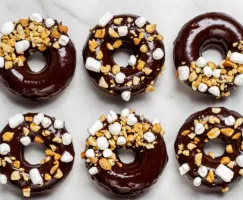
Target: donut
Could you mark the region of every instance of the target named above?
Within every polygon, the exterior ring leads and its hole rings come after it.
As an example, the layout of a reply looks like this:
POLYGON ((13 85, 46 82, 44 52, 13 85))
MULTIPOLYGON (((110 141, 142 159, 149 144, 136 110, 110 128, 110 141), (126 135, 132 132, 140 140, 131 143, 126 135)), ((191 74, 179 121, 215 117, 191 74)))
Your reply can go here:
POLYGON ((116 114, 114 111, 110 111, 106 118, 103 114, 88 130, 90 135, 86 142, 86 147, 84 152, 80 155, 84 159, 90 175, 102 188, 119 195, 129 195, 142 193, 146 189, 153 185, 156 182, 166 166, 168 159, 166 147, 163 137, 164 132, 158 120, 154 120, 153 124, 142 116, 137 116, 133 110, 125 109, 120 114, 116 114), (132 150, 135 154, 135 160, 130 163, 124 163, 119 157, 119 150, 126 149, 132 150))
POLYGON ((24 197, 30 197, 30 195, 43 193, 49 191, 55 187, 67 177, 71 170, 73 165, 75 155, 71 136, 66 129, 63 121, 48 116, 41 113, 28 113, 24 115, 18 114, 10 118, 7 124, 0 134, 0 183, 5 184, 7 183, 22 191, 24 197), (40 164, 34 165, 26 161, 24 154, 24 148, 32 143, 43 145, 45 149, 46 158, 41 160, 40 164))
POLYGON ((221 13, 206 13, 191 20, 183 26, 174 43, 174 63, 178 73, 176 74, 180 81, 184 82, 192 88, 193 90, 210 95, 217 98, 230 96, 230 91, 235 87, 243 85, 243 66, 242 68, 243 60, 243 26, 233 18, 231 16, 221 13), (218 49, 224 58, 218 65, 211 61, 206 61, 202 54, 205 50, 212 49, 210 48, 218 49))
POLYGON ((155 91, 154 84, 157 78, 162 72, 165 59, 164 51, 163 36, 156 31, 157 24, 150 24, 145 18, 130 14, 124 15, 118 15, 114 16, 110 13, 106 13, 99 21, 98 25, 91 30, 83 50, 83 57, 84 63, 91 81, 103 91, 107 93, 122 97, 125 101, 129 101, 132 95, 135 95, 144 92, 151 92, 155 91), (114 61, 113 56, 119 49, 131 50, 132 54, 129 59, 127 66, 120 66, 114 61))
POLYGON ((15 22, 7 22, 1 26, 1 31, 2 35, 0 39, 0 76, 5 86, 13 93, 27 99, 34 101, 47 99, 60 93, 71 81, 74 75, 76 64, 76 50, 67 33, 68 29, 67 26, 63 26, 62 23, 50 18, 44 19, 40 14, 34 13, 28 18, 19 20, 15 22), (39 52, 46 58, 47 62, 44 68, 38 72, 33 72, 30 68, 27 62, 29 57, 36 52, 39 52))
POLYGON ((221 107, 219 108, 208 108, 191 115, 185 122, 179 131, 178 135, 175 142, 175 148, 176 156, 179 162, 180 166, 179 170, 181 175, 186 175, 191 180, 193 180, 193 184, 197 187, 201 185, 210 188, 221 188, 223 192, 229 192, 229 185, 239 179, 243 174, 243 141, 242 137, 243 121, 243 117, 237 112, 221 107), (213 152, 205 153, 204 148, 207 143, 218 138, 223 141, 225 145, 225 152, 220 156, 215 156, 213 152))

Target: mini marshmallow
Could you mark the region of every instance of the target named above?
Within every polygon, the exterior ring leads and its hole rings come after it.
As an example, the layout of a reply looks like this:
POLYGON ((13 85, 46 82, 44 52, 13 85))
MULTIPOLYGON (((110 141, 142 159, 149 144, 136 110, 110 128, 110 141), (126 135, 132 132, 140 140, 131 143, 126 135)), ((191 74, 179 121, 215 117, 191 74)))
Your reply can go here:
POLYGON ((201 185, 202 179, 200 177, 196 177, 193 181, 194 186, 198 187, 199 186, 201 185))
POLYGON ((4 174, 0 174, 0 184, 4 184, 2 185, 7 184, 7 178, 4 174))
POLYGON ((131 98, 131 92, 129 91, 126 91, 122 92, 121 96, 124 101, 129 101, 131 98))
POLYGON ((0 68, 3 68, 4 66, 4 64, 5 62, 3 57, 0 57, 0 68))
POLYGON ((62 135, 62 140, 63 144, 67 146, 68 145, 70 145, 72 141, 72 137, 71 134, 67 133, 66 133, 62 135))
POLYGON ((238 166, 243 167, 243 156, 241 155, 236 158, 236 162, 238 166))
POLYGON ((125 137, 121 136, 119 137, 118 137, 117 141, 117 145, 122 145, 126 144, 126 140, 125 137))
POLYGON ((196 65, 200 68, 202 68, 206 66, 207 62, 203 57, 199 57, 197 61, 196 60, 196 65))
POLYGON ((7 155, 10 151, 10 146, 7 144, 6 143, 2 143, 1 145, 0 143, 0 155, 7 155))
POLYGON ((213 71, 213 75, 215 78, 219 78, 221 74, 221 69, 214 69, 213 71))
POLYGON ((204 133, 205 129, 204 125, 200 123, 197 123, 195 126, 195 133, 198 135, 200 135, 204 133))
POLYGON ((89 170, 90 175, 94 175, 98 173, 98 168, 96 167, 91 167, 89 170))
POLYGON ((222 164, 220 164, 216 169, 215 174, 221 178, 222 180, 223 178, 223 181, 227 182, 231 182, 232 179, 234 175, 234 172, 230 169, 224 165, 222 164))
POLYGON ((207 77, 211 77, 213 74, 213 72, 211 68, 207 66, 203 68, 203 72, 207 77))
POLYGON ((121 127, 120 123, 116 122, 115 123, 109 126, 109 130, 112 135, 119 135, 119 134, 121 131, 121 127))
POLYGON ((233 52, 230 57, 230 60, 235 63, 242 64, 243 64, 243 54, 242 53, 234 52, 233 52))
POLYGON ((156 138, 155 139, 155 135, 151 132, 148 132, 144 134, 144 139, 149 143, 150 143, 154 142, 156 138))
POLYGON ((102 129, 103 128, 103 124, 100 120, 96 120, 95 122, 88 130, 89 133, 94 136, 96 132, 102 129))
POLYGON ((215 86, 213 86, 209 88, 208 91, 210 93, 217 97, 221 96, 220 95, 220 91, 219 87, 215 86))
POLYGON ((133 114, 129 114, 127 118, 127 123, 130 127, 131 126, 135 125, 138 121, 137 117, 133 114))
POLYGON ((73 157, 69 152, 65 151, 62 156, 61 158, 61 162, 68 163, 72 162, 74 158, 73 157))
POLYGON ((104 27, 112 20, 113 16, 111 13, 107 12, 99 21, 98 24, 99 26, 104 27))
POLYGON ((69 37, 65 35, 61 35, 61 36, 58 41, 60 45, 61 44, 62 46, 66 46, 69 42, 70 38, 69 37))
POLYGON ((234 81, 235 85, 239 86, 243 86, 243 74, 238 75, 236 76, 234 81))
POLYGON ((103 151, 103 156, 106 158, 110 158, 111 157, 113 153, 111 149, 107 149, 103 151))
POLYGON ((36 22, 42 22, 43 21, 43 17, 39 14, 38 13, 34 13, 30 16, 30 20, 36 22))
POLYGON ((115 79, 116 83, 120 84, 124 83, 126 76, 124 73, 120 72, 117 74, 116 73, 115 79))
POLYGON ((89 71, 100 72, 101 64, 100 62, 95 59, 91 57, 88 57, 85 64, 86 69, 91 70, 89 71))
POLYGON ((140 28, 142 28, 147 22, 147 20, 143 17, 139 17, 135 20, 135 24, 140 28))
POLYGON ((186 173, 190 171, 190 166, 186 163, 184 164, 180 167, 179 166, 179 171, 181 176, 186 174, 186 173))
POLYGON ((20 142, 23 144, 21 145, 28 146, 31 142, 31 138, 27 136, 23 137, 20 139, 20 142))
POLYGON ((124 37, 122 36, 126 36, 128 33, 128 27, 126 26, 120 26, 118 29, 119 36, 124 37))
POLYGON ((127 107, 125 110, 124 108, 121 112, 121 117, 127 117, 129 115, 130 111, 127 107))
POLYGON ((30 170, 29 175, 31 180, 34 185, 43 185, 43 180, 41 175, 38 169, 36 168, 34 168, 30 170))
POLYGON ((7 35, 11 34, 14 30, 14 26, 13 22, 9 22, 11 21, 4 23, 1 28, 1 32, 3 35, 7 35))
POLYGON ((85 155, 87 158, 91 158, 95 157, 95 153, 93 149, 88 149, 87 151, 86 149, 85 155))
POLYGON ((152 55, 154 56, 152 57, 156 60, 159 60, 163 58, 164 57, 164 53, 162 49, 160 48, 159 48, 155 49, 155 50, 152 55))
POLYGON ((38 114, 34 116, 33 121, 34 124, 39 125, 43 119, 44 118, 44 114, 40 113, 38 113, 38 114))
POLYGON ((132 54, 129 58, 128 63, 130 66, 134 66, 136 64, 137 60, 137 58, 133 55, 132 54))
POLYGON ((198 90, 201 92, 206 92, 208 88, 208 86, 204 83, 200 83, 198 87, 198 90))
POLYGON ((107 120, 110 124, 111 123, 115 122, 118 118, 117 114, 113 111, 111 110, 107 116, 107 120))
POLYGON ((56 129, 60 129, 64 128, 64 122, 58 119, 56 119, 54 123, 54 128, 56 129))
POLYGON ((55 23, 55 21, 53 19, 49 18, 48 17, 45 21, 45 23, 47 28, 51 28, 55 23))
POLYGON ((109 143, 107 139, 105 138, 107 137, 101 136, 103 137, 99 137, 96 142, 99 149, 102 150, 108 149, 109 145, 109 143))
POLYGON ((13 128, 11 129, 15 128, 24 122, 24 116, 21 114, 17 114, 15 115, 9 119, 8 123, 10 128, 13 128))
POLYGON ((207 176, 208 172, 208 168, 205 166, 201 165, 198 170, 198 174, 203 178, 207 176))
POLYGON ((41 123, 44 128, 48 128, 52 123, 52 122, 48 117, 44 117, 41 122, 41 123))
POLYGON ((190 70, 188 66, 180 66, 178 69, 179 79, 180 81, 184 81, 188 80, 190 72, 190 70))
POLYGON ((225 121, 225 125, 229 126, 233 126, 234 125, 236 121, 234 117, 232 116, 230 116, 226 118, 225 119, 224 123, 225 121))
POLYGON ((22 40, 20 41, 15 44, 15 48, 17 53, 22 53, 27 50, 30 46, 30 42, 27 40, 22 40))
POLYGON ((154 118, 152 122, 153 125, 162 123, 156 118, 154 118))

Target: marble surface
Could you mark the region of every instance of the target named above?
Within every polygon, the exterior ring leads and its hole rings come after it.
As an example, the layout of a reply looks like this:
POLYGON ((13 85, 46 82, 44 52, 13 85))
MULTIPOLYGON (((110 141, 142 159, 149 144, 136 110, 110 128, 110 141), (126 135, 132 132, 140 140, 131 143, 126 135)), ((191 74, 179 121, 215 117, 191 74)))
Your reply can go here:
MULTIPOLYGON (((178 172, 178 164, 175 158, 173 146, 179 127, 190 114, 209 106, 224 106, 237 111, 243 114, 243 105, 241 101, 243 90, 239 88, 228 100, 215 100, 209 97, 196 93, 175 79, 175 71, 172 59, 173 42, 182 25, 195 16, 210 11, 217 11, 229 13, 243 23, 242 0, 139 0, 34 0, 1 0, 0 13, 0 25, 6 21, 28 16, 33 12, 38 12, 46 16, 60 20, 69 26, 69 32, 77 50, 77 68, 75 76, 69 87, 57 98, 47 102, 35 103, 23 100, 11 94, 0 84, 0 127, 5 126, 8 118, 17 113, 36 112, 40 111, 49 115, 65 120, 67 128, 73 136, 76 153, 76 160, 73 170, 67 180, 63 183, 50 194, 33 198, 34 199, 56 199, 60 200, 73 199, 91 200, 116 199, 132 199, 124 197, 117 197, 102 190, 90 179, 83 162, 80 158, 80 152, 84 149, 85 140, 88 135, 86 130, 99 115, 112 109, 118 112, 125 107, 131 108, 151 119, 155 117, 161 120, 166 133, 165 138, 170 159, 167 167, 157 184, 143 194, 133 199, 164 199, 171 200, 178 199, 183 200, 206 199, 241 199, 243 180, 234 186, 230 192, 224 195, 212 193, 207 190, 195 187, 185 177, 181 177, 178 172), (91 84, 84 69, 81 52, 88 33, 88 29, 97 23, 98 19, 107 11, 117 14, 122 13, 132 13, 146 17, 149 21, 158 24, 158 30, 165 36, 166 58, 166 70, 163 76, 156 82, 156 93, 141 95, 126 103, 119 98, 109 96, 101 92, 91 84)), ((15 190, 6 185, 0 187, 0 200, 16 200, 21 198, 15 190)))

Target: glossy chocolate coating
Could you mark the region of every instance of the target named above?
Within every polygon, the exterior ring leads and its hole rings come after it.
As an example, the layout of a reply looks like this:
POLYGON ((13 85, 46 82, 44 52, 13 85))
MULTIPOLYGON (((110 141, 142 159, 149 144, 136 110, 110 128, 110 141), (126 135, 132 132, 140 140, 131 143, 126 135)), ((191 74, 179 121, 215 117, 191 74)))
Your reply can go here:
MULTIPOLYGON (((88 41, 94 39, 98 42, 99 46, 97 47, 96 52, 100 50, 103 52, 104 56, 101 62, 102 66, 110 65, 112 67, 116 64, 113 58, 113 54, 116 52, 116 48, 114 51, 110 51, 106 46, 107 43, 113 44, 117 39, 117 38, 112 38, 108 33, 109 28, 116 30, 121 26, 128 26, 128 36, 118 38, 120 40, 122 40, 123 44, 118 50, 123 48, 132 50, 132 55, 138 55, 137 60, 141 60, 146 62, 145 68, 146 67, 152 70, 151 74, 144 77, 146 78, 137 85, 126 86, 123 84, 117 84, 113 87, 103 88, 99 86, 99 81, 102 76, 104 76, 107 83, 109 84, 110 80, 114 80, 115 75, 110 72, 105 77, 103 73, 92 72, 94 71, 87 70, 92 82, 98 87, 105 92, 115 95, 121 95, 122 92, 127 91, 131 91, 132 95, 135 95, 143 92, 146 90, 147 86, 151 84, 151 81, 155 81, 161 72, 161 68, 163 67, 165 59, 165 55, 161 60, 154 60, 152 56, 152 52, 157 48, 161 48, 165 53, 163 42, 159 40, 155 39, 150 42, 145 39, 154 34, 158 35, 158 32, 156 31, 152 34, 146 33, 148 32, 143 32, 145 37, 141 40, 140 45, 135 45, 133 41, 134 35, 129 31, 133 29, 138 36, 140 27, 139 29, 134 23, 138 16, 129 14, 124 15, 116 15, 105 28, 106 32, 105 38, 101 39, 96 39, 94 36, 95 30, 103 28, 99 26, 94 27, 91 31, 83 50, 83 59, 85 64, 88 57, 96 58, 95 54, 89 50, 89 45, 88 41), (140 50, 141 44, 146 44, 148 48, 148 52, 143 54, 140 50), (114 24, 113 20, 117 18, 124 18, 120 25, 114 24), (127 18, 131 18, 133 21, 132 23, 128 23, 127 18)), ((121 68, 121 72, 125 74, 126 78, 125 83, 133 80, 133 76, 141 77, 146 74, 135 67, 130 66, 126 66, 121 68)), ((144 26, 144 27, 150 23, 148 21, 144 26)))
MULTIPOLYGON (((189 179, 192 180, 197 177, 201 177, 198 173, 198 166, 194 162, 195 155, 198 153, 195 149, 199 149, 203 154, 202 161, 202 165, 214 170, 220 165, 220 162, 223 157, 229 157, 231 161, 235 161, 238 156, 242 154, 241 145, 243 140, 241 135, 239 139, 232 139, 232 137, 228 137, 221 133, 218 137, 220 139, 225 143, 225 147, 230 144, 233 146, 233 153, 230 154, 225 151, 223 155, 213 158, 208 155, 204 152, 205 143, 205 139, 208 139, 207 135, 208 131, 214 128, 218 128, 220 129, 229 127, 224 124, 225 118, 232 116, 236 119, 242 118, 242 115, 234 111, 221 107, 221 112, 217 114, 213 113, 211 107, 193 114, 186 120, 179 131, 177 138, 175 142, 175 149, 176 155, 179 150, 178 145, 182 144, 186 147, 189 142, 194 140, 192 140, 187 136, 180 135, 184 130, 191 130, 192 127, 194 127, 194 120, 197 120, 203 116, 203 118, 208 118, 206 117, 214 116, 220 119, 220 123, 212 124, 208 123, 208 129, 201 135, 196 135, 200 140, 196 148, 191 151, 190 156, 186 156, 182 154, 178 155, 178 160, 181 165, 188 163, 190 167, 190 171, 186 174, 189 179)), ((225 187, 229 184, 240 178, 241 176, 239 172, 241 168, 237 164, 231 169, 234 172, 234 176, 231 182, 229 183, 224 182, 221 178, 215 175, 215 180, 212 184, 207 181, 207 177, 202 178, 202 185, 210 188, 215 187, 225 187)), ((240 125, 236 130, 235 128, 234 134, 242 132, 243 125, 240 125)), ((234 128, 233 126, 230 128, 234 128)))
MULTIPOLYGON (((22 179, 18 181, 14 181, 10 179, 12 173, 15 169, 11 165, 7 163, 6 167, 0 167, 0 172, 8 177, 8 184, 20 189, 31 187, 31 194, 47 192, 51 190, 64 180, 70 172, 73 166, 74 160, 69 163, 64 163, 59 160, 59 169, 63 172, 63 176, 60 180, 53 177, 50 181, 44 181, 44 174, 46 173, 50 174, 50 170, 53 166, 54 159, 44 164, 33 165, 26 161, 24 155, 24 147, 19 140, 24 136, 23 129, 24 127, 29 128, 29 124, 25 122, 13 129, 11 129, 8 124, 1 132, 0 139, 0 143, 6 143, 10 145, 10 150, 11 150, 9 154, 5 156, 0 156, 1 159, 7 156, 17 158, 15 159, 21 162, 20 167, 25 169, 24 172, 28 174, 31 169, 37 168, 43 176, 44 184, 41 186, 32 184, 31 180, 25 181, 22 179), (6 132, 14 132, 14 138, 9 142, 4 142, 2 136, 6 132)), ((48 137, 43 137, 41 133, 45 130, 41 124, 39 126, 41 127, 39 131, 35 133, 31 131, 28 135, 33 143, 36 136, 40 136, 44 140, 43 147, 46 149, 50 149, 50 145, 55 145, 57 148, 55 152, 61 155, 66 151, 70 153, 74 158, 75 154, 73 144, 68 145, 58 144, 51 140, 56 136, 60 137, 64 134, 68 132, 65 127, 61 129, 56 130, 52 128, 49 128, 52 134, 48 137)), ((28 113, 23 116, 29 116, 34 117, 37 113, 28 113)), ((44 115, 51 120, 53 125, 55 118, 44 115)))

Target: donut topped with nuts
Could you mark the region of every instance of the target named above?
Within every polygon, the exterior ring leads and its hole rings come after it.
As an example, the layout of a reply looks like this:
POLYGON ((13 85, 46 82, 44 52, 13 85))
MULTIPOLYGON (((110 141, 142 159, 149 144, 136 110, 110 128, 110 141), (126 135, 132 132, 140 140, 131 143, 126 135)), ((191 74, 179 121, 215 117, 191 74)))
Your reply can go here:
POLYGON ((99 185, 108 190, 114 193, 127 195, 140 193, 147 188, 156 182, 166 165, 168 158, 165 144, 162 136, 164 132, 158 120, 154 120, 153 123, 150 122, 142 116, 137 116, 133 110, 125 109, 120 114, 116 114, 114 111, 110 111, 107 117, 103 115, 88 129, 90 136, 86 142, 86 148, 82 155, 90 174, 99 185), (119 157, 119 150, 123 148, 132 150, 135 154, 135 159, 131 164, 123 163, 119 157))
POLYGON ((215 96, 217 98, 230 96, 230 90, 237 86, 243 86, 243 65, 243 27, 240 23, 230 16, 222 13, 206 13, 191 20, 182 28, 177 37, 174 44, 174 61, 179 80, 184 82, 192 88, 193 90, 215 96), (207 61, 202 55, 204 51, 211 48, 215 48, 219 50, 224 58, 219 65, 211 61, 207 61))
POLYGON ((2 131, 0 135, 0 183, 5 184, 7 183, 21 190, 24 196, 28 197, 32 194, 43 193, 51 190, 67 177, 72 168, 74 160, 74 152, 71 135, 67 131, 63 121, 48 116, 41 113, 28 113, 24 115, 18 114, 10 118, 7 126, 2 131), (25 160, 24 151, 25 147, 32 143, 40 144, 45 147, 46 158, 42 159, 39 164, 34 165, 25 160))
POLYGON ((203 185, 210 188, 221 187, 223 192, 227 192, 229 189, 228 185, 243 176, 243 141, 242 137, 243 123, 243 117, 239 114, 225 108, 208 108, 190 116, 182 126, 178 134, 175 144, 175 148, 176 156, 181 166, 179 169, 181 175, 186 175, 193 180, 193 185, 198 186, 203 185), (225 152, 220 156, 215 156, 213 152, 205 153, 204 148, 205 144, 218 138, 225 143, 225 152))
POLYGON ((110 94, 121 96, 125 101, 130 101, 131 95, 135 95, 144 92, 151 92, 155 90, 154 83, 157 78, 162 72, 165 59, 164 50, 163 37, 156 30, 157 24, 151 24, 143 17, 132 15, 118 15, 114 16, 110 13, 106 13, 99 21, 98 25, 91 29, 87 42, 83 50, 84 63, 92 82, 102 90, 110 94), (120 48, 132 50, 132 54, 129 59, 127 66, 120 66, 114 61, 113 56, 120 48))

